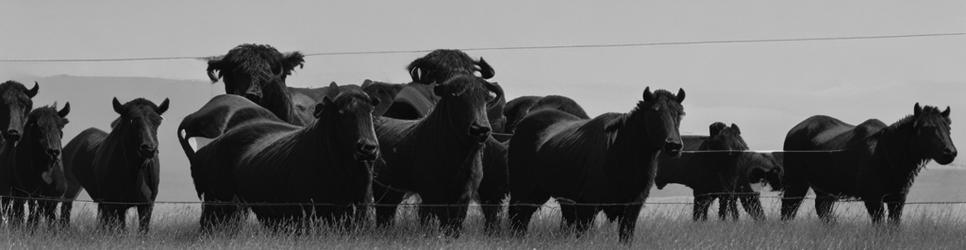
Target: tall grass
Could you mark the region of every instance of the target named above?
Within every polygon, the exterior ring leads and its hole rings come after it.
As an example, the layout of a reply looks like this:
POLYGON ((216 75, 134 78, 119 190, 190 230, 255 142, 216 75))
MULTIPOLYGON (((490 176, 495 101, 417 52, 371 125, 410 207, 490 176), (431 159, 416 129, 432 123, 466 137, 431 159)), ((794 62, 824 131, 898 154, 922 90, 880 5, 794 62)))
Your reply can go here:
MULTIPOLYGON (((322 227, 311 229, 301 234, 275 233, 264 229, 252 218, 234 233, 199 234, 197 221, 200 208, 196 205, 157 205, 151 231, 145 235, 135 233, 133 209, 128 216, 128 231, 122 233, 102 232, 96 227, 95 208, 93 204, 77 203, 71 229, 4 227, 0 230, 0 243, 7 248, 87 248, 110 249, 149 248, 197 248, 201 249, 246 248, 503 248, 520 249, 524 248, 581 249, 627 247, 617 242, 617 224, 606 222, 603 216, 599 216, 595 227, 579 238, 559 226, 559 212, 554 204, 548 204, 535 217, 526 236, 520 237, 502 233, 491 235, 482 232, 482 219, 477 209, 472 209, 462 237, 454 239, 442 236, 433 226, 421 226, 410 207, 400 208, 396 225, 388 228, 363 227, 346 231, 322 227)), ((872 226, 861 203, 839 203, 835 209, 836 219, 834 223, 823 223, 816 218, 811 201, 805 201, 795 221, 786 222, 776 221, 779 202, 775 200, 763 200, 769 220, 761 222, 752 221, 745 215, 737 222, 719 222, 712 209, 711 220, 704 222, 691 222, 691 205, 667 204, 647 205, 642 212, 633 244, 634 248, 680 249, 817 249, 961 249, 966 245, 966 204, 912 205, 906 207, 901 227, 872 226)))

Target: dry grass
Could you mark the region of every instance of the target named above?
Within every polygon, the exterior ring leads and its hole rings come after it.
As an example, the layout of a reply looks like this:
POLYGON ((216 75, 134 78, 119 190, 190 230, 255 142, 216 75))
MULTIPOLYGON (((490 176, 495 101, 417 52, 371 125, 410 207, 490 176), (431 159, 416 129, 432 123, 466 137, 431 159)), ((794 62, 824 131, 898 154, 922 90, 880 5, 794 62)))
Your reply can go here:
MULTIPOLYGON (((477 210, 473 209, 462 237, 455 239, 443 237, 433 228, 420 226, 409 209, 401 209, 398 223, 389 229, 371 228, 356 229, 346 232, 322 228, 305 234, 275 234, 265 231, 253 219, 235 235, 217 234, 202 236, 198 234, 197 218, 199 211, 197 205, 157 205, 152 230, 148 235, 140 236, 133 232, 133 211, 129 216, 129 232, 119 234, 98 232, 95 227, 94 206, 90 204, 76 204, 73 227, 65 230, 0 228, 0 243, 7 248, 87 248, 110 249, 151 248, 340 248, 498 248, 607 249, 624 247, 616 242, 616 224, 608 223, 599 216, 596 228, 579 239, 559 227, 559 216, 553 206, 543 209, 535 218, 526 237, 484 234, 481 229, 482 220, 477 210)), ((831 225, 817 221, 809 201, 804 204, 797 220, 790 222, 776 221, 778 204, 777 200, 765 200, 769 220, 764 222, 751 221, 745 216, 738 222, 711 221, 696 223, 690 221, 691 205, 647 205, 639 221, 634 247, 665 249, 820 249, 961 249, 966 243, 966 205, 913 205, 907 207, 902 226, 898 228, 871 226, 860 203, 841 203, 836 207, 837 221, 831 225)))

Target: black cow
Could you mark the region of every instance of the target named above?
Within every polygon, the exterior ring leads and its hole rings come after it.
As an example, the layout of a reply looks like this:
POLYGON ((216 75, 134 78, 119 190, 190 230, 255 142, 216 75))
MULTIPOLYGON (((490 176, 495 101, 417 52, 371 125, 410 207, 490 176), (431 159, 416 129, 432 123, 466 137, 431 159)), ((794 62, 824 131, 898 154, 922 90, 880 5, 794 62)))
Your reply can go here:
POLYGON ((207 73, 212 83, 216 82, 222 77, 224 81, 226 93, 240 95, 270 110, 278 117, 284 121, 298 125, 309 124, 311 120, 304 120, 297 114, 289 95, 285 81, 296 67, 302 67, 304 63, 304 56, 298 52, 287 53, 283 54, 270 45, 242 44, 228 51, 226 55, 208 61, 207 73))
POLYGON ((480 78, 470 75, 460 75, 434 87, 434 93, 440 97, 440 101, 425 118, 417 120, 403 120, 384 117, 376 119, 376 130, 382 154, 381 160, 376 165, 376 182, 373 186, 375 200, 380 206, 376 208, 378 224, 385 225, 391 223, 395 215, 396 207, 402 200, 406 191, 419 194, 424 204, 432 205, 426 209, 440 220, 440 225, 448 235, 458 236, 469 204, 479 185, 482 175, 481 156, 484 143, 490 136, 491 129, 485 111, 487 105, 500 97, 495 86, 480 78))
MULTIPOLYGON (((27 117, 32 108, 32 97, 36 96, 39 90, 39 85, 35 82, 34 88, 28 89, 21 83, 14 81, 6 81, 0 85, 0 196, 8 196, 12 194, 13 177, 10 173, 11 169, 14 165, 13 156, 16 145, 22 135, 27 117)), ((0 219, 6 217, 11 201, 8 197, 0 197, 0 219)))
MULTIPOLYGON (((314 120, 314 110, 315 104, 322 102, 324 97, 334 98, 333 93, 339 93, 331 91, 333 82, 329 86, 318 88, 306 88, 288 87, 288 92, 296 111, 297 115, 303 120, 314 120)), ((368 95, 379 100, 379 104, 373 109, 373 116, 381 116, 386 113, 395 98, 398 94, 407 85, 381 82, 366 79, 362 84, 361 87, 368 95)), ((351 87, 354 85, 344 85, 338 87, 342 89, 351 87)))
MULTIPOLYGON (((22 222, 24 211, 24 203, 28 204, 29 215, 28 222, 32 225, 37 225, 42 216, 50 226, 57 220, 55 211, 59 202, 51 199, 62 199, 67 189, 67 182, 60 157, 62 147, 61 142, 64 126, 69 122, 66 118, 70 111, 70 104, 66 103, 59 112, 56 108, 56 104, 39 108, 30 113, 27 120, 22 138, 16 147, 11 174, 13 178, 13 195, 19 198, 14 198, 10 221, 16 224, 22 222), (29 198, 40 198, 35 200, 29 198)), ((63 202, 60 222, 62 226, 68 226, 70 221, 69 202, 63 202)))
POLYGON ((556 198, 563 209, 574 214, 563 216, 574 219, 578 233, 587 230, 599 211, 603 211, 610 220, 619 220, 619 239, 623 242, 630 242, 640 210, 648 195, 656 174, 658 157, 662 151, 666 154, 679 155, 683 144, 678 131, 681 118, 684 114, 681 103, 685 97, 684 91, 680 89, 676 95, 664 90, 651 92, 649 88, 644 91, 642 101, 629 113, 607 113, 592 119, 582 119, 569 113, 554 109, 541 109, 529 114, 519 124, 510 142, 508 155, 511 196, 509 214, 512 229, 519 233, 525 232, 533 213, 551 197, 556 198))
MULTIPOLYGON (((334 223, 350 217, 365 218, 365 205, 370 197, 372 163, 378 155, 378 146, 373 127, 371 113, 378 100, 370 97, 357 86, 339 89, 336 85, 334 98, 324 97, 315 109, 317 121, 308 127, 298 127, 283 122, 272 115, 242 118, 243 122, 227 127, 222 135, 193 154, 189 151, 192 174, 198 194, 208 204, 204 205, 201 224, 206 229, 231 221, 238 211, 236 206, 219 206, 217 202, 231 202, 235 200, 251 203, 319 203, 315 206, 307 205, 298 206, 252 205, 251 209, 265 225, 276 229, 287 223, 302 223, 307 215, 334 223)), ((188 116, 182 124, 219 125, 219 121, 236 120, 230 116, 240 112, 222 112, 228 110, 257 110, 262 108, 236 95, 222 95, 214 98, 199 111, 188 116)), ((251 114, 269 114, 263 110, 251 114)), ((186 130, 198 130, 197 126, 186 130)))
MULTIPOLYGON (((474 61, 470 56, 460 50, 450 49, 437 49, 422 57, 415 60, 407 67, 413 82, 409 83, 399 94, 384 116, 402 119, 417 119, 425 116, 440 99, 433 94, 433 85, 442 84, 447 80, 458 75, 473 75, 478 71, 483 79, 491 79, 495 74, 493 68, 481 57, 478 61, 474 61)), ((487 114, 494 132, 502 132, 505 122, 503 114, 503 109, 506 102, 503 96, 503 89, 496 83, 490 83, 497 87, 496 101, 488 103, 487 114)))
POLYGON ((815 153, 795 152, 786 152, 784 158, 785 175, 783 179, 784 189, 781 212, 783 221, 794 217, 805 193, 811 188, 816 194, 815 206, 818 216, 825 221, 832 220, 832 207, 838 197, 855 197, 863 200, 873 223, 880 223, 884 215, 883 202, 888 206, 890 223, 898 224, 907 195, 916 175, 930 159, 942 165, 951 163, 957 155, 957 151, 950 137, 950 111, 949 106, 943 111, 931 106, 920 107, 918 102, 914 107, 914 113, 888 126, 876 119, 870 119, 856 126, 851 125, 831 117, 820 115, 808 118, 791 129, 786 136, 783 148, 787 151, 828 151, 815 153))
POLYGON ((568 97, 556 95, 543 96, 545 97, 535 96, 524 96, 516 98, 506 103, 504 114, 506 118, 506 122, 503 133, 513 134, 517 125, 527 114, 533 111, 545 108, 556 109, 576 116, 582 119, 589 119, 589 117, 581 106, 572 99, 568 97))
MULTIPOLYGON (((68 189, 64 197, 75 199, 82 187, 98 205, 98 215, 101 227, 122 230, 125 226, 124 220, 127 209, 137 207, 139 219, 139 231, 145 233, 149 230, 151 217, 158 190, 160 163, 157 156, 158 152, 157 130, 162 121, 162 114, 168 110, 169 102, 167 98, 159 105, 142 98, 137 98, 122 105, 118 100, 113 98, 113 109, 120 116, 111 123, 112 131, 108 133, 96 128, 90 128, 83 131, 70 141, 64 149, 63 161, 66 175, 68 179, 68 189)), ((71 211, 69 207, 61 210, 67 215, 71 211)))
POLYGON ((723 220, 727 219, 738 220, 737 200, 739 199, 747 212, 756 220, 764 220, 765 216, 759 200, 759 194, 752 189, 751 184, 765 180, 775 189, 780 188, 781 167, 771 153, 743 152, 749 148, 741 136, 741 130, 733 123, 730 127, 719 121, 709 125, 709 136, 682 136, 686 151, 700 150, 706 152, 687 153, 679 157, 661 157, 658 174, 654 181, 660 190, 669 183, 678 183, 692 188, 694 199, 693 220, 706 220, 708 208, 715 199, 719 200, 719 217, 723 220))
POLYGON ((471 57, 464 52, 456 49, 437 49, 420 58, 413 61, 406 67, 414 83, 431 84, 435 83, 440 84, 456 76, 465 74, 472 75, 477 71, 483 79, 491 79, 495 74, 493 68, 481 57, 478 61, 474 61, 471 57))

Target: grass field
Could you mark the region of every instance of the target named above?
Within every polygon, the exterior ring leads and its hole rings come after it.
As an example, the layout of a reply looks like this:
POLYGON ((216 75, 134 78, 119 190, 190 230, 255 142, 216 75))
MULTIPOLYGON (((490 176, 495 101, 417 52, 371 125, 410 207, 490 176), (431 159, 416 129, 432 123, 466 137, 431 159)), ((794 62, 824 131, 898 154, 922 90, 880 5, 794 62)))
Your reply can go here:
MULTIPOLYGON (((94 205, 78 203, 75 207, 73 228, 62 230, 7 228, 0 229, 0 241, 5 248, 87 248, 110 249, 149 248, 193 248, 206 249, 219 248, 339 248, 477 248, 608 249, 622 247, 616 240, 616 224, 609 223, 600 216, 595 227, 588 234, 578 238, 559 227, 559 215, 553 202, 546 205, 535 218, 526 237, 484 234, 481 229, 482 221, 477 209, 472 209, 462 237, 456 239, 443 237, 432 227, 420 226, 410 208, 400 208, 399 218, 395 226, 390 228, 361 228, 346 232, 322 228, 298 235, 272 233, 262 229, 253 219, 234 235, 223 234, 199 235, 197 221, 199 210, 198 205, 157 205, 151 231, 148 235, 140 236, 133 232, 133 212, 129 213, 129 231, 121 234, 99 232, 95 228, 94 205)), ((861 203, 839 203, 835 209, 837 220, 831 224, 822 223, 815 217, 811 202, 805 201, 797 219, 791 222, 775 221, 779 201, 767 198, 764 202, 769 220, 762 222, 751 221, 744 213, 740 222, 722 222, 715 219, 698 223, 690 221, 691 206, 680 204, 654 204, 646 206, 639 221, 633 247, 664 249, 947 249, 962 249, 966 244, 966 205, 959 204, 908 205, 900 228, 872 227, 861 203)), ((654 202, 687 201, 685 197, 653 199, 654 202)))

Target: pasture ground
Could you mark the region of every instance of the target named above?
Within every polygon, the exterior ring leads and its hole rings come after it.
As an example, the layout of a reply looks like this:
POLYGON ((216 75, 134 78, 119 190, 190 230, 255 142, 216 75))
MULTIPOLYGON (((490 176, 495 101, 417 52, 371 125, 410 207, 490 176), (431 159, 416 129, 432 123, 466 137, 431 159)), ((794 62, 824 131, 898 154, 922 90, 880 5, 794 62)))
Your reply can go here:
MULTIPOLYGON (((420 226, 411 208, 401 207, 396 225, 390 228, 362 228, 346 231, 322 228, 302 234, 272 233, 262 229, 252 218, 234 235, 224 234, 198 235, 198 223, 199 205, 163 204, 156 206, 151 232, 143 237, 134 233, 133 210, 128 213, 128 231, 124 233, 107 233, 96 231, 95 206, 87 203, 75 203, 72 228, 61 230, 15 228, 3 227, 0 231, 0 245, 10 249, 37 248, 65 249, 86 248, 104 249, 163 248, 221 249, 310 248, 362 249, 381 248, 397 249, 404 248, 478 248, 493 249, 500 248, 519 249, 528 248, 551 249, 610 249, 624 247, 617 242, 616 223, 608 223, 600 214, 596 227, 579 239, 560 227, 557 207, 551 201, 534 218, 528 236, 488 235, 482 232, 482 219, 478 209, 472 208, 462 237, 456 239, 443 237, 432 227, 420 226)), ((907 206, 901 227, 871 226, 862 204, 857 202, 839 203, 835 209, 837 220, 831 224, 822 223, 816 218, 810 199, 804 203, 796 220, 789 222, 776 221, 779 203, 778 199, 763 199, 769 220, 762 222, 751 221, 743 211, 739 222, 723 222, 716 219, 716 209, 712 209, 710 221, 697 223, 691 221, 691 204, 650 204, 645 207, 638 223, 633 247, 652 249, 962 249, 966 244, 966 204, 931 204, 907 206)), ((652 198, 651 202, 686 202, 689 198, 684 197, 652 198)))

